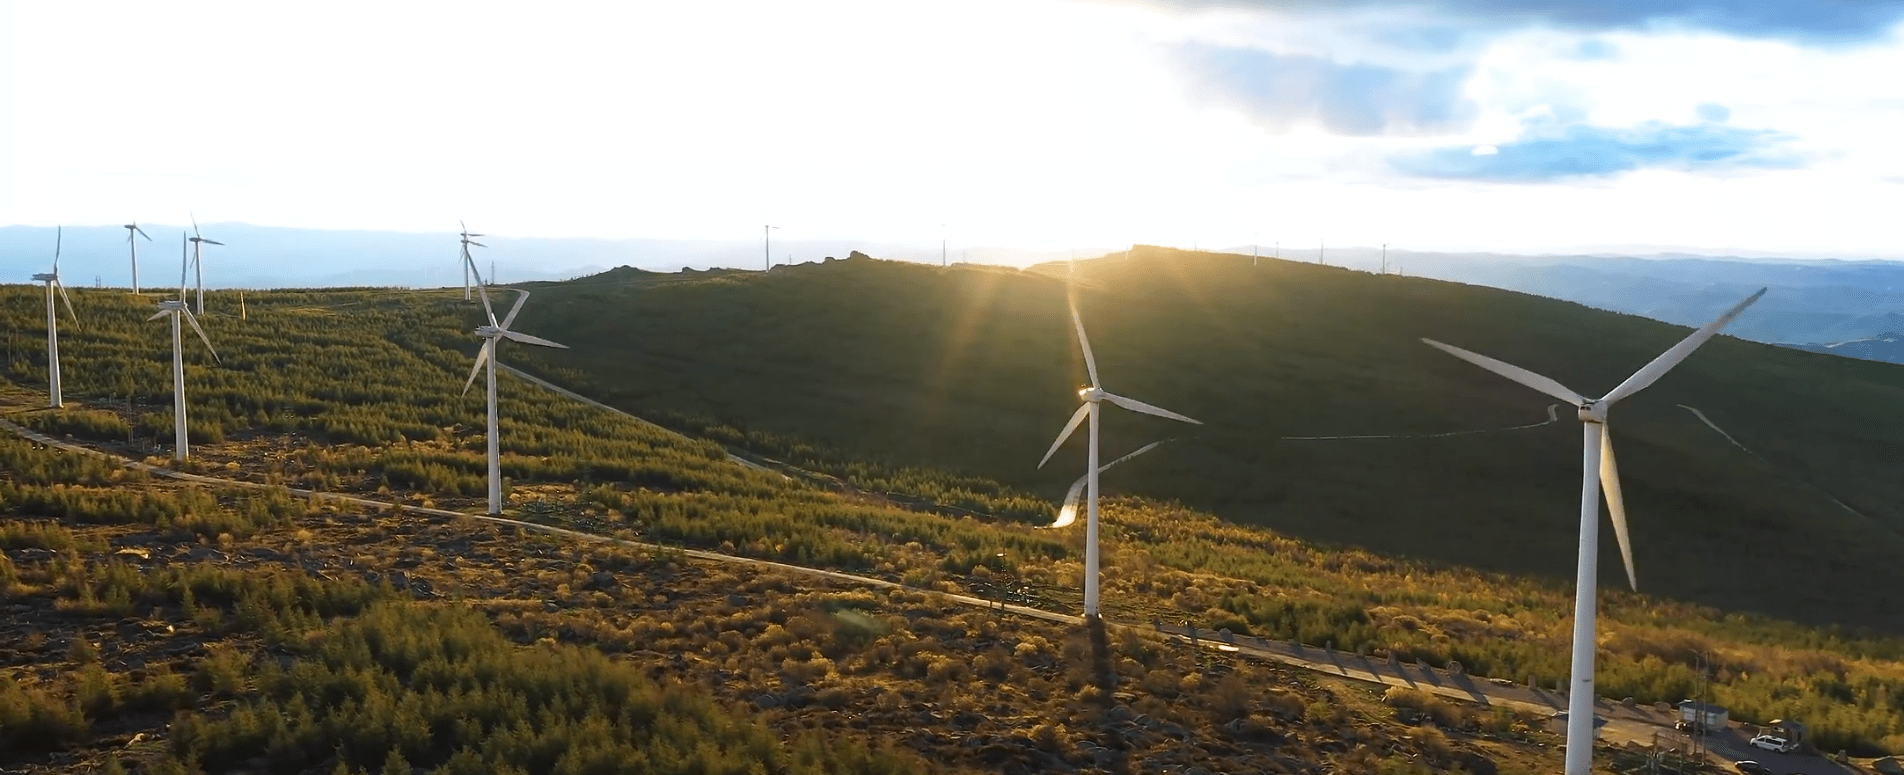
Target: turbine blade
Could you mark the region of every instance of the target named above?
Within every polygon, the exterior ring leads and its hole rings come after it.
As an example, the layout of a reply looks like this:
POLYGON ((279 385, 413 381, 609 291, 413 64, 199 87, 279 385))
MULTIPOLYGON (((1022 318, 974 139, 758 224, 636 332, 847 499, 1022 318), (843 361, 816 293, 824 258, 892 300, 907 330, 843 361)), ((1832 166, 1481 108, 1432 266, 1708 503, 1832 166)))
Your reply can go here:
POLYGON ((1585 404, 1588 400, 1554 380, 1510 364, 1460 348, 1423 338, 1423 342, 1469 362, 1550 396, 1557 398, 1577 407, 1585 404))
POLYGON ((504 329, 502 333, 506 337, 514 341, 554 348, 569 349, 567 346, 555 342, 530 335, 504 329))
POLYGON ((501 323, 502 328, 507 329, 512 323, 528 297, 528 293, 522 291, 518 291, 518 297, 514 304, 501 323))
POLYGON ((485 362, 490 356, 490 350, 493 344, 494 339, 485 339, 483 346, 481 347, 463 391, 463 395, 466 395, 482 368, 485 362))
POLYGON ((1608 429, 1603 425, 1601 435, 1601 452, 1600 473, 1601 483, 1631 587, 1637 592, 1637 582, 1621 488, 1608 429))
POLYGON ((193 229, 193 235, 196 237, 202 236, 196 224, 195 215, 188 210, 188 216, 190 216, 193 229))
POLYGON ((62 283, 58 281, 56 274, 53 284, 58 288, 59 293, 67 308, 75 326, 77 329, 79 322, 66 289, 62 283))
POLYGON ((191 327, 201 339, 214 358, 215 361, 222 362, 209 340, 206 334, 188 308, 180 310, 180 314, 182 314, 191 327))
POLYGON ((54 272, 56 275, 63 241, 63 225, 56 227, 56 250, 54 268, 54 272))
POLYGON ((1040 462, 1038 468, 1042 467, 1065 441, 1087 417, 1089 413, 1090 405, 1088 402, 1081 406, 1068 422, 1044 457, 1040 462))
POLYGON ((1057 518, 1048 528, 1054 529, 1066 527, 1077 522, 1079 504, 1089 476, 1081 477, 1071 485, 1063 502, 1057 518))
MULTIPOLYGON (((1076 522, 1079 501, 1087 485, 1088 476, 1076 480, 1068 491, 1060 510, 1058 518, 1047 528, 1062 528, 1076 522)), ((1170 440, 1164 440, 1149 444, 1099 467, 1100 473, 1152 450, 1170 440)))
POLYGON ((466 244, 478 247, 487 247, 485 244, 473 241, 474 240, 466 240, 466 244))
POLYGON ((1092 387, 1097 388, 1101 387, 1091 348, 1083 325, 1077 309, 1075 295, 1070 300, 1070 308, 1089 375, 1092 387))
POLYGON ((162 309, 153 315, 147 318, 148 321, 160 319, 171 313, 171 310, 166 310, 162 309))
MULTIPOLYGON (((144 237, 150 242, 152 238, 135 225, 133 231, 137 232, 139 236, 144 237)), ((131 241, 131 235, 129 234, 128 240, 131 241)))
POLYGON ((1130 410, 1194 424, 1203 424, 1199 421, 1143 402, 1106 392, 1104 398, 1117 405, 1130 410))
POLYGON ((1631 395, 1647 387, 1687 357, 1706 341, 1715 335, 1737 316, 1766 293, 1766 287, 1761 289, 1727 311, 1717 319, 1696 331, 1637 372, 1601 400, 1611 403, 1631 395))
POLYGON ((206 239, 199 240, 205 244, 210 244, 215 245, 222 246, 226 243, 219 242, 212 240, 206 239))

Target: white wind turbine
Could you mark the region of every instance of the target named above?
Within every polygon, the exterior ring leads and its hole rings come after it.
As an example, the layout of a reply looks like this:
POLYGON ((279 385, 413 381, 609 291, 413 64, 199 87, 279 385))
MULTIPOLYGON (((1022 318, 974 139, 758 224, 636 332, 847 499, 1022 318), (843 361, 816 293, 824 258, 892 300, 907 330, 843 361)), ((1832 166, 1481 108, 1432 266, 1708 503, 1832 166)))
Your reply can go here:
POLYGON ((173 350, 173 370, 175 417, 175 459, 181 461, 187 460, 189 455, 181 328, 180 317, 186 321, 206 345, 216 362, 218 357, 208 338, 184 300, 188 237, 182 231, 181 282, 179 300, 163 300, 158 303, 159 311, 147 320, 155 320, 170 315, 173 350))
POLYGON ((462 255, 464 262, 463 268, 465 283, 465 292, 464 301, 472 301, 471 280, 471 275, 475 270, 472 257, 469 252, 469 246, 474 245, 481 248, 487 246, 473 241, 471 237, 479 237, 485 235, 467 232, 466 222, 458 221, 462 229, 461 233, 462 255))
POLYGON ((485 339, 462 394, 466 395, 478 373, 487 364, 487 437, 489 515, 501 515, 502 501, 499 450, 496 368, 496 347, 498 339, 503 338, 534 345, 567 349, 566 345, 508 330, 527 297, 527 293, 519 293, 517 301, 501 323, 497 323, 486 292, 486 286, 471 259, 465 268, 473 275, 483 304, 488 323, 475 329, 474 334, 485 339))
POLYGON ((1577 394, 1556 381, 1501 361, 1428 339, 1426 343, 1528 387, 1578 407, 1583 427, 1583 479, 1581 500, 1574 628, 1564 773, 1568 775, 1589 775, 1594 734, 1594 683, 1596 639, 1599 487, 1606 490, 1608 508, 1631 587, 1638 590, 1616 464, 1606 424, 1611 405, 1651 385, 1767 292, 1762 288, 1652 361, 1600 399, 1590 399, 1577 394))
POLYGON ((52 272, 35 274, 32 279, 46 283, 47 326, 48 345, 49 407, 58 408, 63 407, 59 361, 56 306, 54 295, 56 288, 60 299, 64 301, 76 328, 78 321, 65 288, 59 279, 58 266, 63 235, 63 227, 56 230, 56 249, 52 272))
MULTIPOLYGON (((1086 418, 1090 419, 1089 446, 1086 479, 1087 512, 1084 611, 1085 617, 1098 617, 1099 610, 1098 475, 1106 466, 1099 466, 1100 402, 1107 401, 1130 410, 1194 424, 1200 421, 1132 399, 1107 392, 1101 388, 1092 352, 1073 297, 1069 305, 1090 378, 1090 385, 1078 392, 1083 404, 1066 425, 1039 464, 1040 469, 1086 418)), ((1119 462, 1149 449, 1122 458, 1119 462)), ((1061 514, 1059 522, 1067 525, 1061 514)), ((1075 520, 1075 506, 1071 517, 1075 520)))
POLYGON ((204 238, 200 234, 193 215, 192 219, 193 229, 193 235, 190 239, 192 246, 192 258, 191 262, 196 272, 196 312, 200 315, 204 315, 203 295, 203 275, 200 251, 203 244, 223 246, 223 243, 204 238))
POLYGON ((140 229, 136 222, 122 226, 129 230, 128 237, 128 242, 131 252, 131 279, 132 293, 139 294, 138 271, 135 236, 143 237, 150 241, 150 237, 140 229))

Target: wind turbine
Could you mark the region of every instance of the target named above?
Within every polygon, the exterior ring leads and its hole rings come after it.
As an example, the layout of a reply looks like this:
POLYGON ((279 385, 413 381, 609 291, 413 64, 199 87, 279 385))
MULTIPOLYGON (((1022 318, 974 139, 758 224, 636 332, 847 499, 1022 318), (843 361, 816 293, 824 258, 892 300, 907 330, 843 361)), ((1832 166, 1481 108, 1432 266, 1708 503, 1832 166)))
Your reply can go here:
POLYGON ((138 227, 136 222, 122 226, 129 230, 128 237, 128 243, 131 249, 131 277, 132 291, 135 295, 139 293, 137 256, 134 235, 144 237, 150 242, 151 238, 138 227))
POLYGON ((209 244, 223 246, 223 243, 203 238, 199 233, 195 220, 195 216, 192 215, 193 235, 190 239, 192 246, 192 264, 195 269, 197 285, 196 298, 197 314, 204 315, 203 297, 202 266, 200 251, 202 244, 209 244))
POLYGON ((770 225, 764 225, 763 231, 763 235, 765 259, 764 271, 771 269, 770 230, 778 229, 781 227, 770 225))
POLYGON ((501 515, 502 501, 499 449, 496 368, 496 347, 498 339, 503 338, 541 346, 568 349, 566 345, 509 330, 508 326, 512 323, 527 297, 526 293, 519 294, 517 301, 500 324, 496 321, 486 291, 486 286, 471 259, 466 269, 474 275, 488 322, 473 331, 484 340, 463 392, 466 396, 477 375, 487 364, 487 441, 489 500, 489 515, 501 515))
POLYGON ((1611 405, 1647 387, 1702 345, 1767 291, 1763 288, 1687 337, 1599 399, 1585 398, 1551 379, 1501 361, 1425 338, 1423 342, 1537 391, 1577 406, 1583 426, 1583 479, 1581 501, 1575 611, 1565 766, 1565 775, 1589 775, 1594 729, 1594 680, 1597 613, 1598 493, 1595 476, 1606 492, 1608 508, 1631 587, 1637 587, 1621 490, 1609 434, 1605 427, 1611 405))
POLYGON ((1087 501, 1086 556, 1084 600, 1084 616, 1097 617, 1099 613, 1098 474, 1102 469, 1099 464, 1100 402, 1107 401, 1130 410, 1194 424, 1203 424, 1197 420, 1132 399, 1110 393, 1101 388, 1092 352, 1073 297, 1070 301, 1070 308, 1090 378, 1090 385, 1078 391, 1082 404, 1066 425, 1039 464, 1040 469, 1086 418, 1090 420, 1088 461, 1086 479, 1087 501))
POLYGON ((57 287, 59 297, 64 301, 76 327, 78 321, 65 288, 59 279, 58 265, 63 237, 63 227, 56 229, 56 249, 52 272, 35 274, 32 279, 46 283, 49 393, 51 409, 63 407, 59 362, 56 307, 54 293, 57 287))
POLYGON ((170 315, 173 350, 173 371, 175 414, 175 460, 186 461, 189 457, 186 402, 184 388, 184 374, 182 350, 181 317, 188 322, 207 347, 216 362, 218 357, 208 338, 184 300, 187 237, 182 231, 181 283, 179 300, 163 300, 158 303, 159 311, 147 320, 156 320, 170 315))
MULTIPOLYGON (((476 259, 470 258, 470 246, 476 246, 476 248, 490 248, 484 244, 469 239, 473 236, 482 236, 482 234, 470 234, 470 225, 457 220, 457 225, 463 228, 463 278, 463 301, 470 301, 470 272, 476 271, 476 259)), ((478 276, 475 282, 482 282, 482 276, 478 276)))

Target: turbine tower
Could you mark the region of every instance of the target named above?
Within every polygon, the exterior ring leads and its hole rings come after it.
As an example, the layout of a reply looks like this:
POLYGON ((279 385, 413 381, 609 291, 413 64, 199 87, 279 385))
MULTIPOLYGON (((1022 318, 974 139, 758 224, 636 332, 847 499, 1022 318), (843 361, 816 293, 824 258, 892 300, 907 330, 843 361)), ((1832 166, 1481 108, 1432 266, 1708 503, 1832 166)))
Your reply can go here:
POLYGON ((194 217, 192 215, 193 235, 190 239, 192 246, 192 264, 196 272, 196 312, 200 315, 204 315, 203 292, 203 277, 200 251, 203 244, 223 246, 223 243, 204 238, 200 234, 194 217))
POLYGON ((46 293, 49 393, 49 406, 54 409, 63 407, 59 360, 56 306, 54 295, 57 288, 59 298, 63 300, 76 328, 78 321, 65 288, 59 279, 58 266, 63 235, 63 227, 56 230, 56 249, 52 272, 35 274, 32 279, 46 284, 46 293))
POLYGON ((138 270, 135 236, 143 237, 150 241, 150 237, 140 229, 136 222, 122 226, 129 230, 128 237, 128 243, 131 250, 131 279, 132 291, 135 295, 139 293, 138 270))
POLYGON ((475 242, 470 238, 484 236, 483 234, 471 233, 467 231, 466 223, 459 221, 461 229, 462 256, 464 260, 462 269, 464 274, 465 288, 464 301, 472 301, 471 274, 474 270, 473 260, 469 252, 469 247, 473 245, 479 247, 487 247, 480 243, 475 242))
POLYGON ((189 459, 186 406, 182 349, 181 318, 190 323, 191 327, 205 344, 216 362, 218 357, 208 338, 184 300, 184 288, 186 235, 182 232, 182 253, 180 298, 176 300, 163 300, 158 303, 159 311, 147 320, 156 320, 169 315, 171 319, 175 416, 175 460, 182 461, 189 459))
POLYGON ((1073 296, 1070 300, 1070 309, 1089 375, 1091 385, 1078 391, 1082 404, 1063 429, 1039 464, 1040 469, 1088 416, 1090 423, 1086 486, 1087 513, 1084 612, 1085 617, 1099 616, 1098 475, 1102 468, 1099 463, 1100 402, 1107 401, 1129 410, 1194 424, 1203 424, 1197 420, 1132 399, 1110 393, 1102 389, 1091 349, 1073 296))
POLYGON ((1594 735, 1594 680, 1596 639, 1599 487, 1606 491, 1607 505, 1631 587, 1638 590, 1623 502, 1612 446, 1606 427, 1610 406, 1652 384, 1766 293, 1764 287, 1652 361, 1600 399, 1590 399, 1577 394, 1556 381, 1502 361, 1428 339, 1425 343, 1535 390, 1577 406, 1583 426, 1583 464, 1574 627, 1564 772, 1568 775, 1589 775, 1594 735))
POLYGON ((489 515, 502 514, 502 498, 500 468, 496 370, 496 347, 498 339, 505 338, 524 343, 556 348, 567 349, 566 345, 509 330, 508 326, 512 323, 527 297, 527 292, 520 292, 517 301, 500 324, 496 321, 486 291, 486 286, 471 259, 466 268, 475 278, 488 323, 475 329, 474 333, 484 340, 463 392, 466 396, 477 375, 487 364, 487 438, 489 515))

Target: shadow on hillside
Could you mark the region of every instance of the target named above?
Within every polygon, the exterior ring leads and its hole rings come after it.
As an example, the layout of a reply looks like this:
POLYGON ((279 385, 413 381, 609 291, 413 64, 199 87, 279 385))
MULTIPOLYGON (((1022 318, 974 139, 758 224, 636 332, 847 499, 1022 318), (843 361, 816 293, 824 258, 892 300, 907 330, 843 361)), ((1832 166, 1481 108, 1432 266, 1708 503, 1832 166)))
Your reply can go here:
POLYGON ((1120 728, 1110 723, 1109 712, 1116 704, 1116 694, 1119 677, 1114 668, 1111 649, 1102 618, 1086 617, 1086 624, 1091 650, 1093 684, 1098 688, 1098 724, 1100 744, 1109 754, 1100 757, 1099 762, 1104 771, 1120 775, 1130 775, 1129 746, 1120 728))

